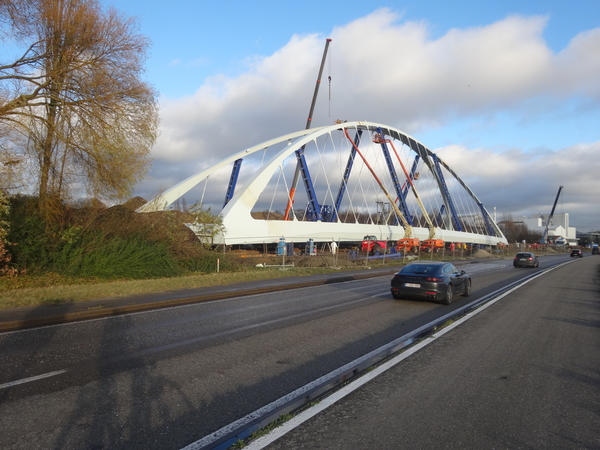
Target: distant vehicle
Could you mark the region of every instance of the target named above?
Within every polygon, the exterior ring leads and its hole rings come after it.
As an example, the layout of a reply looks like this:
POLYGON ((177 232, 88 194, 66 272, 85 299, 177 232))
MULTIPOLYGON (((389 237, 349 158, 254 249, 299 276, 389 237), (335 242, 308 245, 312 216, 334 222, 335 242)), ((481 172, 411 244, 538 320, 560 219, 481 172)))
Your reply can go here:
POLYGON ((469 297, 471 290, 471 277, 463 270, 459 270, 451 263, 435 261, 418 261, 407 265, 393 276, 391 283, 391 293, 394 298, 420 299, 436 301, 447 305, 451 303, 455 294, 461 294, 469 297))
POLYGON ((596 247, 592 247, 592 255, 598 255, 600 254, 600 250, 598 246, 594 246, 596 247))
POLYGON ((513 266, 516 268, 521 267, 530 267, 534 268, 539 267, 539 262, 538 258, 534 253, 528 252, 520 252, 515 255, 513 262, 513 266))
POLYGON ((572 249, 570 255, 570 257, 583 257, 583 252, 580 250, 582 249, 572 249))
POLYGON ((365 252, 370 252, 375 253, 378 251, 382 253, 386 253, 388 246, 388 241, 384 240, 380 240, 374 235, 368 235, 363 238, 361 245, 361 250, 365 252))

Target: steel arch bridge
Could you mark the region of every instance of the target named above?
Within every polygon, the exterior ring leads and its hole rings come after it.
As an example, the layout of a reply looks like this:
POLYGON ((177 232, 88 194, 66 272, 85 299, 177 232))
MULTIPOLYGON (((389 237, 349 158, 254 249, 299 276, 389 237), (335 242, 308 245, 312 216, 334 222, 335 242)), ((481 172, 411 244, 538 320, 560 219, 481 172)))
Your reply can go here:
MULTIPOLYGON (((294 132, 245 149, 186 179, 146 203, 137 212, 163 211, 194 188, 198 193, 203 184, 201 204, 208 204, 204 199, 209 180, 221 190, 224 233, 215 238, 215 243, 226 245, 272 243, 284 238, 288 242, 361 241, 366 234, 385 240, 397 240, 402 238, 439 239, 449 242, 473 243, 489 245, 506 244, 506 239, 486 209, 473 192, 443 160, 414 138, 390 126, 371 122, 337 122, 333 125, 294 132)), ((191 228, 200 236, 200 228, 190 223, 191 228)))

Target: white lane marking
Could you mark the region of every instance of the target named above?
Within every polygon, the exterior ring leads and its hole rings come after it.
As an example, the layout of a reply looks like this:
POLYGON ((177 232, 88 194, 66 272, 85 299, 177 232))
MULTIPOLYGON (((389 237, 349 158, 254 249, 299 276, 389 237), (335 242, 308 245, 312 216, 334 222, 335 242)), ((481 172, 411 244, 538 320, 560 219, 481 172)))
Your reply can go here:
MULTIPOLYGON (((362 376, 358 379, 352 382, 333 394, 327 397, 317 404, 309 408, 273 430, 269 433, 252 441, 247 445, 243 447, 248 450, 261 450, 327 408, 356 390, 362 386, 396 365, 408 357, 420 350, 445 334, 518 289, 546 273, 560 266, 557 266, 544 271, 516 286, 476 309, 400 354, 394 358, 362 376)), ((189 445, 184 449, 192 449, 200 447, 194 447, 198 442, 189 445)))
POLYGON ((0 384, 0 389, 11 387, 17 385, 35 381, 46 378, 62 374, 67 372, 67 370, 61 370, 52 372, 36 376, 22 379, 3 384, 0 384))

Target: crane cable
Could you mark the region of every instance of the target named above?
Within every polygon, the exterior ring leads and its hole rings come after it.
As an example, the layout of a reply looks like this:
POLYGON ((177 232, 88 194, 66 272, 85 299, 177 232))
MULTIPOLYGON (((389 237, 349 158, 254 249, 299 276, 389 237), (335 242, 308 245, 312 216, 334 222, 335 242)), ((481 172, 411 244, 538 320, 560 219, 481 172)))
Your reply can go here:
POLYGON ((329 66, 328 85, 328 115, 330 118, 331 114, 331 83, 332 79, 331 74, 331 65, 332 57, 330 53, 329 62, 328 60, 329 66))
POLYGON ((330 118, 331 114, 331 79, 332 79, 330 74, 328 77, 329 86, 329 90, 328 115, 330 118))

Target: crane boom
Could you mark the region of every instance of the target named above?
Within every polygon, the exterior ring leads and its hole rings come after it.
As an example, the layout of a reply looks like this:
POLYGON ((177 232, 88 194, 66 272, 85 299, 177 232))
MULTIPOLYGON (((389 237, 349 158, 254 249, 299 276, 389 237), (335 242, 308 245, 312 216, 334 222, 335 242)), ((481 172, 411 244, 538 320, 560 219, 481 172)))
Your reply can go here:
MULTIPOLYGON (((313 114, 321 81, 321 78, 325 63, 329 45, 332 39, 326 39, 326 42, 321 62, 315 87, 306 126, 307 131, 311 126, 313 114)), ((284 220, 290 220, 290 214, 294 200, 296 189, 300 173, 300 164, 297 164, 296 167, 293 180, 291 185, 286 208, 284 215, 284 220)), ((301 150, 305 150, 303 146, 301 150)))
POLYGON ((540 241, 541 244, 546 244, 547 242, 548 231, 549 225, 553 217, 556 206, 562 189, 563 189, 563 186, 561 185, 556 196, 551 212, 546 223, 545 229, 541 238, 540 241))

